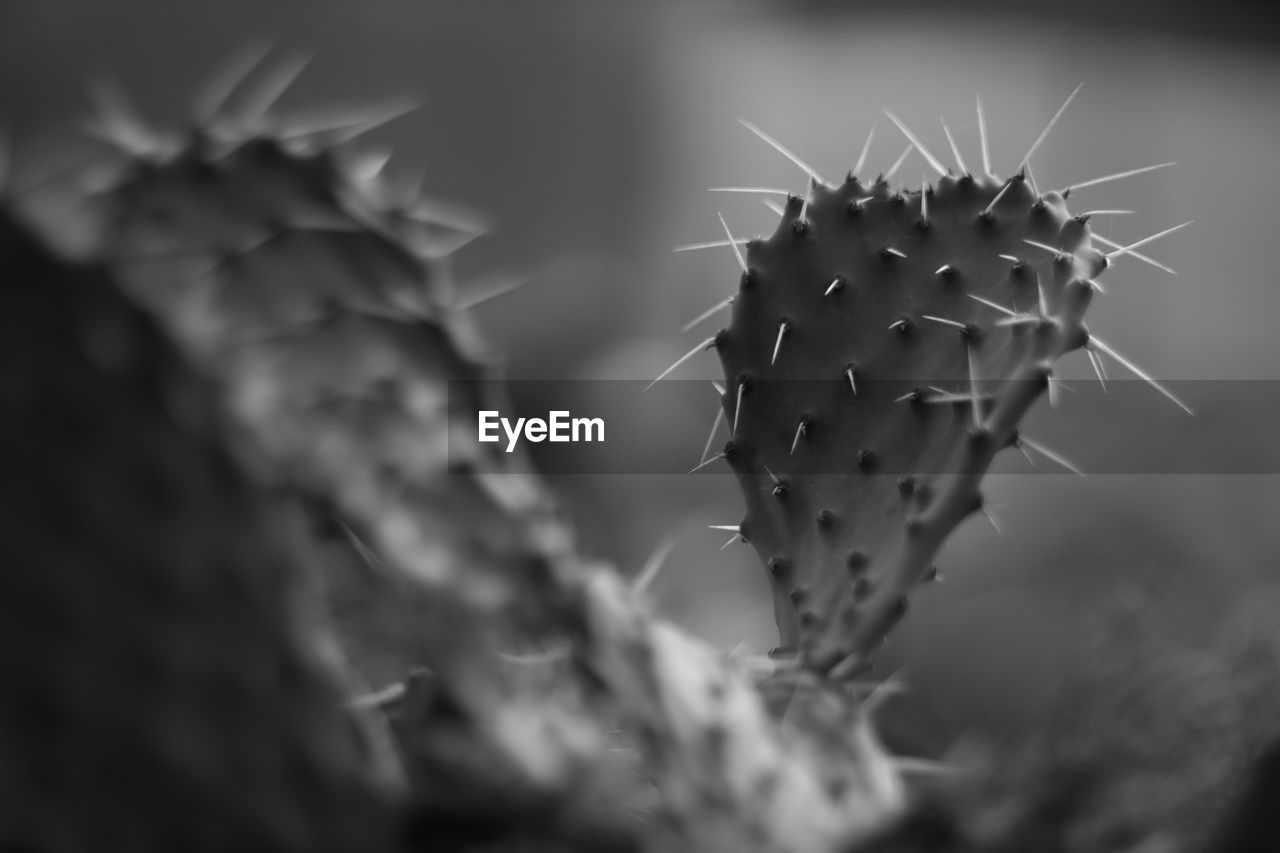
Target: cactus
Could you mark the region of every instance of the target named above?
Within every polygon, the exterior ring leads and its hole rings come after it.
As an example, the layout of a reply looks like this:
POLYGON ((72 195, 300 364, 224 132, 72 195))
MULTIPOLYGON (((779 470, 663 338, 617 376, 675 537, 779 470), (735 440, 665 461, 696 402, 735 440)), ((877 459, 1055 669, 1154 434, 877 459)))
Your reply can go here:
POLYGON ((537 545, 523 541, 503 516, 551 514, 550 499, 520 472, 520 462, 480 444, 454 421, 494 392, 495 367, 488 363, 447 265, 447 250, 474 235, 471 228, 440 222, 426 201, 404 196, 381 176, 386 156, 353 150, 358 136, 405 111, 404 104, 303 123, 278 120, 267 110, 298 68, 286 63, 255 84, 221 76, 198 102, 191 128, 176 134, 145 126, 117 95, 99 94, 98 132, 116 149, 105 176, 83 201, 89 254, 113 270, 129 294, 154 314, 200 369, 219 379, 230 409, 262 449, 270 480, 307 501, 326 554, 327 570, 347 652, 369 683, 382 683, 421 661, 420 588, 431 587, 495 607, 494 593, 516 593, 492 578, 542 549, 564 549, 567 532, 549 520, 537 545))
MULTIPOLYGON (((448 249, 471 236, 383 180, 384 156, 354 153, 347 145, 397 110, 304 126, 274 118, 268 110, 298 69, 290 65, 232 99, 239 75, 218 80, 183 134, 151 130, 104 89, 97 131, 118 150, 108 181, 84 194, 88 238, 79 244, 164 331, 129 313, 159 357, 131 364, 134 375, 200 391, 196 415, 184 415, 174 470, 153 472, 152 447, 120 448, 123 462, 163 479, 188 472, 198 487, 221 470, 233 486, 210 492, 205 514, 165 523, 161 544, 176 529, 196 551, 227 557, 176 593, 191 619, 172 643, 252 676, 241 641, 304 672, 300 694, 261 699, 234 750, 289 714, 298 731, 280 733, 270 755, 334 771, 301 778, 298 803, 232 801, 282 835, 269 849, 345 849, 400 850, 391 833, 409 837, 408 849, 841 850, 866 841, 905 812, 908 798, 899 765, 876 741, 868 703, 844 679, 866 667, 956 524, 981 507, 980 481, 996 452, 1010 446, 1040 447, 1017 433, 1022 417, 1051 383, 1055 360, 1081 347, 1118 355, 1083 326, 1098 274, 1141 244, 1095 249, 1086 214, 1072 216, 1063 193, 1038 193, 1026 169, 1004 181, 984 172, 954 176, 898 121, 914 147, 939 174, 937 185, 893 193, 887 179, 827 186, 815 172, 805 198, 789 198, 773 236, 747 242, 731 324, 712 340, 726 372, 721 411, 733 435, 722 453, 742 483, 749 509, 735 532, 758 548, 771 577, 784 662, 727 656, 652 615, 638 584, 579 554, 547 491, 521 458, 471 441, 473 423, 455 424, 500 393, 447 265, 448 249), (220 584, 272 587, 307 573, 323 574, 346 656, 359 672, 337 680, 388 688, 352 698, 353 715, 334 709, 333 684, 298 662, 314 625, 289 593, 276 594, 244 637, 226 635, 247 603, 218 598, 220 584), (237 435, 277 498, 309 519, 299 554, 270 539, 276 509, 208 437, 237 435), (387 723, 410 786, 406 794, 376 784, 349 731, 360 721, 387 723), (567 640, 565 653, 513 658, 510 650, 567 640), (249 578, 235 557, 258 552, 270 570, 249 578), (229 427, 210 414, 212 396, 231 414, 229 427)), ((166 586, 167 576, 135 578, 85 545, 82 572, 112 593, 112 621, 100 630, 130 647, 171 644, 154 603, 130 584, 166 586)), ((39 413, 131 411, 158 441, 169 441, 151 386, 98 388, 75 407, 79 387, 41 383, 39 413)), ((15 624, 38 631, 22 611, 47 593, 35 572, 0 576, 15 624)), ((56 284, 66 260, 46 251, 38 271, 5 245, 4 266, 56 284)), ((40 457, 56 473, 49 492, 75 493, 96 478, 73 479, 69 461, 40 457)), ((101 456, 87 469, 117 489, 134 475, 101 456)), ((177 727, 190 719, 138 703, 129 712, 177 727)), ((50 323, 5 340, 37 352, 50 323)), ((195 718, 212 744, 228 721, 213 715, 195 718)), ((0 723, 5 754, 17 753, 15 720, 0 723)), ((978 811, 955 832, 980 836, 988 824, 978 811)), ((104 749, 88 729, 75 731, 88 755, 104 749)), ((78 284, 65 294, 68 306, 95 298, 78 284)), ((174 819, 203 827, 195 805, 174 819)), ((232 782, 217 776, 208 789, 221 797, 232 782)), ((21 683, 45 701, 37 677, 21 683)), ((22 363, 8 350, 0 368, 22 363)))
POLYGON ((337 704, 340 694, 323 650, 332 646, 280 515, 233 451, 211 387, 201 382, 150 319, 126 300, 102 269, 68 264, 4 211, 0 211, 0 318, 0 432, 5 450, 0 505, 6 520, 0 589, 0 671, 6 694, 0 706, 0 843, 8 850, 258 850, 285 853, 387 849, 395 796, 368 740, 337 704))
POLYGON ((751 124, 750 128, 808 171, 810 184, 804 198, 789 196, 775 233, 764 239, 737 240, 725 229, 742 271, 729 325, 705 343, 717 351, 725 373, 721 406, 732 436, 720 454, 737 476, 748 508, 736 532, 755 547, 767 569, 781 643, 775 654, 800 656, 807 668, 843 676, 862 672, 918 587, 935 577, 934 557, 954 527, 983 507, 980 481, 999 450, 1024 444, 1059 458, 1017 433, 1019 421, 1052 382, 1054 362, 1081 347, 1115 352, 1088 332, 1083 320, 1101 273, 1130 246, 1103 253, 1091 242, 1088 215, 1071 215, 1064 192, 1036 192, 1025 168, 1042 135, 1012 178, 991 175, 983 139, 985 175, 970 174, 956 150, 961 176, 949 171, 896 116, 889 115, 938 176, 937 184, 893 192, 885 176, 864 184, 852 171, 840 186, 827 186, 814 170, 751 124))
POLYGON ((386 713, 411 780, 412 819, 433 845, 476 835, 663 849, 819 850, 836 848, 881 826, 904 805, 901 779, 862 715, 839 692, 814 682, 797 703, 761 687, 751 669, 660 621, 612 570, 579 556, 547 493, 518 457, 475 442, 471 424, 450 424, 458 412, 474 412, 495 388, 435 238, 454 229, 421 221, 413 205, 395 197, 366 158, 336 147, 366 124, 347 120, 326 131, 303 132, 262 112, 288 73, 246 93, 247 108, 204 106, 186 134, 163 134, 145 126, 114 96, 104 102, 98 130, 117 150, 110 177, 85 200, 87 254, 112 270, 128 294, 155 316, 199 370, 216 379, 227 407, 262 459, 260 474, 309 513, 345 649, 364 683, 405 680, 355 702, 386 713), (541 664, 504 662, 504 651, 566 638, 571 652, 541 664), (613 730, 628 732, 641 746, 618 753, 613 730), (658 826, 641 831, 630 812, 648 811, 658 826))

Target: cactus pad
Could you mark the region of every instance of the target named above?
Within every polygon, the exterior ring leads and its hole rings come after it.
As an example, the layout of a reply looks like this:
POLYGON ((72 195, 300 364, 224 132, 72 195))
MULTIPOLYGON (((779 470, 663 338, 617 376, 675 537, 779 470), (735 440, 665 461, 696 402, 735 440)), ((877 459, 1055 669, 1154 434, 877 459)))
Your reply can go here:
POLYGON ((748 508, 739 528, 767 565, 784 652, 800 652, 810 664, 825 670, 845 660, 860 665, 901 613, 914 589, 929 577, 934 553, 959 521, 982 506, 978 483, 996 452, 1016 442, 1018 421, 1048 384, 1056 358, 1088 343, 1082 318, 1107 257, 1091 247, 1086 219, 1072 217, 1059 193, 1036 194, 1021 174, 1006 180, 947 175, 917 191, 892 193, 884 180, 865 187, 852 176, 838 188, 814 184, 807 199, 790 198, 775 234, 749 242, 731 324, 714 339, 725 373, 724 411, 733 433, 724 455, 741 482, 748 508))
POLYGON ((325 565, 343 627, 349 655, 371 683, 385 682, 421 661, 422 632, 415 625, 415 588, 436 587, 489 608, 511 604, 504 583, 492 579, 543 546, 530 544, 506 516, 548 511, 550 500, 531 478, 498 476, 520 470, 520 461, 475 441, 472 422, 457 423, 494 390, 494 372, 455 288, 445 255, 472 234, 473 225, 441 221, 431 202, 402 191, 383 176, 385 157, 356 150, 353 138, 368 127, 359 115, 334 120, 324 129, 229 108, 211 113, 185 134, 135 127, 117 151, 111 176, 83 205, 91 214, 91 256, 107 265, 137 302, 148 308, 200 369, 219 379, 230 409, 264 452, 264 475, 317 508, 318 529, 328 531, 325 565))
POLYGON ((373 783, 372 763, 317 647, 322 634, 309 587, 267 498, 231 454, 213 389, 200 380, 148 316, 129 303, 103 271, 66 263, 0 210, 0 318, 0 432, 5 450, 0 505, 7 521, 0 586, 0 671, 7 697, 0 705, 0 842, 7 850, 178 850, 345 851, 388 848, 391 836, 391 801, 373 783))

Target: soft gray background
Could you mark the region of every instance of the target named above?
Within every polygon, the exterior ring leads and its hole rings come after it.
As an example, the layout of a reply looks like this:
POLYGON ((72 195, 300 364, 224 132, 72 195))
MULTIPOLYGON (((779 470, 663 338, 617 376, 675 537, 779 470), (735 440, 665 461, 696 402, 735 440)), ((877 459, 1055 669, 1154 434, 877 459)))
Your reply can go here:
MULTIPOLYGON (((478 309, 493 341, 509 355, 512 377, 541 378, 650 378, 699 338, 677 334, 683 322, 735 286, 736 268, 728 250, 673 255, 674 244, 718 238, 717 209, 742 235, 770 230, 772 215, 754 198, 708 194, 717 183, 803 187, 801 173, 736 124, 744 115, 774 133, 832 179, 852 165, 872 122, 880 120, 870 171, 886 169, 904 145, 879 109, 894 108, 940 156, 947 150, 937 117, 948 119, 971 165, 979 161, 972 98, 980 91, 987 105, 995 168, 1008 172, 1075 84, 1085 87, 1033 164, 1041 186, 1055 186, 1169 159, 1178 167, 1079 192, 1075 205, 1132 208, 1141 215, 1094 223, 1123 242, 1192 218, 1196 225, 1148 250, 1181 273, 1173 278, 1129 259, 1105 277, 1112 287, 1096 304, 1091 326, 1162 378, 1219 380, 1280 378, 1280 290, 1275 277, 1279 63, 1254 16, 1159 4, 1073 4, 1070 16, 1047 4, 937 4, 850 14, 834 3, 471 2, 141 3, 0 2, 0 109, 17 129, 20 172, 33 178, 74 158, 82 143, 67 141, 85 107, 82 84, 94 73, 109 73, 124 83, 148 116, 175 121, 202 78, 253 38, 275 39, 283 52, 315 52, 315 61, 281 106, 352 105, 404 93, 423 95, 427 108, 372 135, 371 144, 395 147, 391 173, 424 177, 428 192, 487 214, 497 228, 457 258, 464 281, 517 272, 531 279, 524 289, 478 309)), ((1102 622, 1133 623, 1155 639, 1142 647, 1180 655, 1242 625, 1275 622, 1278 483, 1274 476, 1095 476, 1027 475, 1023 459, 1005 459, 988 492, 1004 535, 980 520, 967 523, 941 556, 947 583, 923 596, 894 650, 916 688, 913 707, 933 735, 1019 724, 1046 711, 1062 674, 1088 667, 1102 622)), ((666 536, 678 546, 655 589, 659 609, 721 646, 769 647, 773 637, 761 568, 750 548, 718 549, 724 538, 703 525, 736 522, 741 504, 730 477, 668 478, 632 476, 559 481, 588 548, 633 571, 666 536)), ((1195 421, 1163 402, 1125 420, 1097 411, 1037 412, 1029 428, 1069 454, 1101 443, 1159 455, 1194 454, 1228 471, 1280 471, 1272 407, 1243 405, 1228 383, 1206 384, 1195 421)), ((715 408, 710 390, 659 412, 638 400, 633 414, 674 458, 696 461, 715 408)), ((899 177, 917 181, 923 165, 914 154, 899 177)), ((710 356, 681 376, 716 375, 710 356)), ((1088 376, 1082 357, 1066 373, 1088 376)))

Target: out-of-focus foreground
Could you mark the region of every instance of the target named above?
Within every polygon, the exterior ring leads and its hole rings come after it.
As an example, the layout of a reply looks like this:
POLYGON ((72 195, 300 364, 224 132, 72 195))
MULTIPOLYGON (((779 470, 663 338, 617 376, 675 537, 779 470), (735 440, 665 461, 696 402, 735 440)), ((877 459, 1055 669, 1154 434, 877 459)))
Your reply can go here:
MULTIPOLYGON (((1272 520, 1280 495, 1280 448, 1267 427, 1280 412, 1241 393, 1243 380, 1266 385, 1280 362, 1268 216, 1278 180, 1269 168, 1280 132, 1273 104, 1280 63, 1257 44, 1004 10, 986 19, 935 9, 927 17, 882 11, 859 16, 775 5, 408 3, 298 5, 16 4, 0 7, 0 104, 15 133, 15 194, 82 161, 97 145, 70 132, 86 113, 85 83, 105 74, 121 82, 145 114, 166 123, 185 114, 200 80, 247 44, 263 38, 314 60, 281 101, 283 111, 327 110, 385 94, 423 98, 426 107, 368 133, 367 146, 395 151, 383 171, 394 186, 423 186, 445 213, 491 221, 493 230, 449 261, 465 292, 524 277, 524 287, 476 307, 477 320, 514 379, 650 379, 698 340, 677 330, 731 288, 738 272, 729 250, 672 254, 673 245, 720 238, 717 210, 742 234, 771 231, 777 217, 749 195, 710 195, 707 186, 750 185, 803 190, 803 173, 740 128, 740 116, 772 131, 822 172, 842 176, 878 119, 867 171, 887 170, 903 149, 880 109, 892 106, 939 151, 948 147, 936 118, 945 117, 966 157, 977 159, 976 91, 986 103, 995 167, 1007 174, 1073 86, 1085 87, 1035 160, 1039 184, 1058 187, 1145 165, 1178 160, 1172 169, 1078 192, 1079 208, 1132 208, 1141 214, 1096 216, 1093 227, 1122 244, 1186 219, 1196 225, 1146 251, 1178 275, 1130 261, 1094 325, 1159 377, 1189 381, 1195 419, 1152 394, 1150 406, 1066 391, 1056 412, 1036 411, 1026 430, 1074 459, 1135 458, 1137 474, 1097 473, 1083 479, 1003 458, 986 491, 998 528, 972 521, 951 540, 939 560, 946 582, 921 598, 880 664, 910 684, 878 717, 891 745, 934 757, 949 755, 972 736, 1029 738, 1062 717, 1143 715, 1177 705, 1169 738, 1191 737, 1197 721, 1239 706, 1249 689, 1221 676, 1223 650, 1267 645, 1280 601, 1274 573, 1280 538, 1272 520)), ((587 552, 633 571, 669 536, 677 544, 651 591, 658 611, 718 647, 765 650, 776 642, 768 593, 757 555, 705 528, 738 520, 741 500, 728 474, 548 476, 587 552)), ((690 390, 685 407, 658 409, 638 398, 626 418, 648 426, 654 453, 694 465, 714 413, 710 392, 690 390)), ((362 661, 371 681, 394 680, 404 660, 362 661)), ((1064 368, 1067 387, 1095 380, 1083 357, 1064 368)), ((717 376, 710 359, 688 365, 679 376, 717 376)), ((546 409, 540 399, 516 398, 522 410, 546 409)))

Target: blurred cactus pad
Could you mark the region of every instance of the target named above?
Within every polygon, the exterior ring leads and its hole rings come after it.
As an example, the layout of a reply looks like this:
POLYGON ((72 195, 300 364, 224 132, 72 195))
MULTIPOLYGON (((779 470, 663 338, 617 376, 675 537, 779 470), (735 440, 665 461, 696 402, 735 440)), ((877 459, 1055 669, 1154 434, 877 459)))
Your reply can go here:
POLYGON ((471 310, 482 297, 456 281, 450 256, 484 230, 386 175, 388 154, 363 146, 363 136, 414 108, 408 101, 291 119, 273 109, 305 63, 251 49, 214 78, 176 130, 152 126, 117 88, 95 84, 89 131, 107 152, 86 166, 20 192, 0 175, 0 364, 6 533, 0 563, 0 847, 44 851, 517 851, 1198 850, 1243 824, 1248 760, 1269 733, 1254 718, 1274 697, 1272 646, 1250 643, 1201 666, 1197 690, 1173 689, 1147 671, 1118 665, 1098 677, 1111 703, 1049 722, 1034 742, 911 756, 886 747, 877 732, 898 681, 875 669, 877 654, 914 597, 939 578, 934 559, 962 520, 985 513, 981 481, 998 452, 1018 449, 1074 471, 1068 458, 1021 433, 1022 420, 1041 397, 1056 398, 1058 359, 1082 349, 1103 382, 1105 364, 1131 371, 1185 410, 1179 398, 1087 329, 1085 315, 1114 265, 1151 260, 1137 250, 1184 227, 1167 224, 1128 246, 1094 239, 1089 212, 1070 209, 1072 189, 1155 169, 1147 166, 1058 190, 1036 186, 1031 159, 1075 95, 1074 91, 1009 176, 992 171, 984 124, 971 169, 948 128, 950 167, 895 114, 887 115, 908 148, 882 176, 861 175, 865 154, 844 180, 831 183, 767 132, 745 125, 804 172, 802 195, 760 190, 779 218, 769 237, 726 239, 690 247, 732 252, 740 268, 734 292, 698 321, 729 311, 727 324, 674 365, 714 348, 723 367, 720 408, 703 466, 727 463, 742 487, 746 513, 731 532, 758 550, 780 638, 769 656, 719 649, 664 619, 649 597, 662 554, 633 579, 584 552, 554 494, 525 456, 474 440, 474 411, 504 405, 499 346, 484 342, 471 310), (928 169, 920 184, 895 184, 907 161, 928 169), (1079 719, 1101 712, 1111 722, 1092 732, 1079 719))

